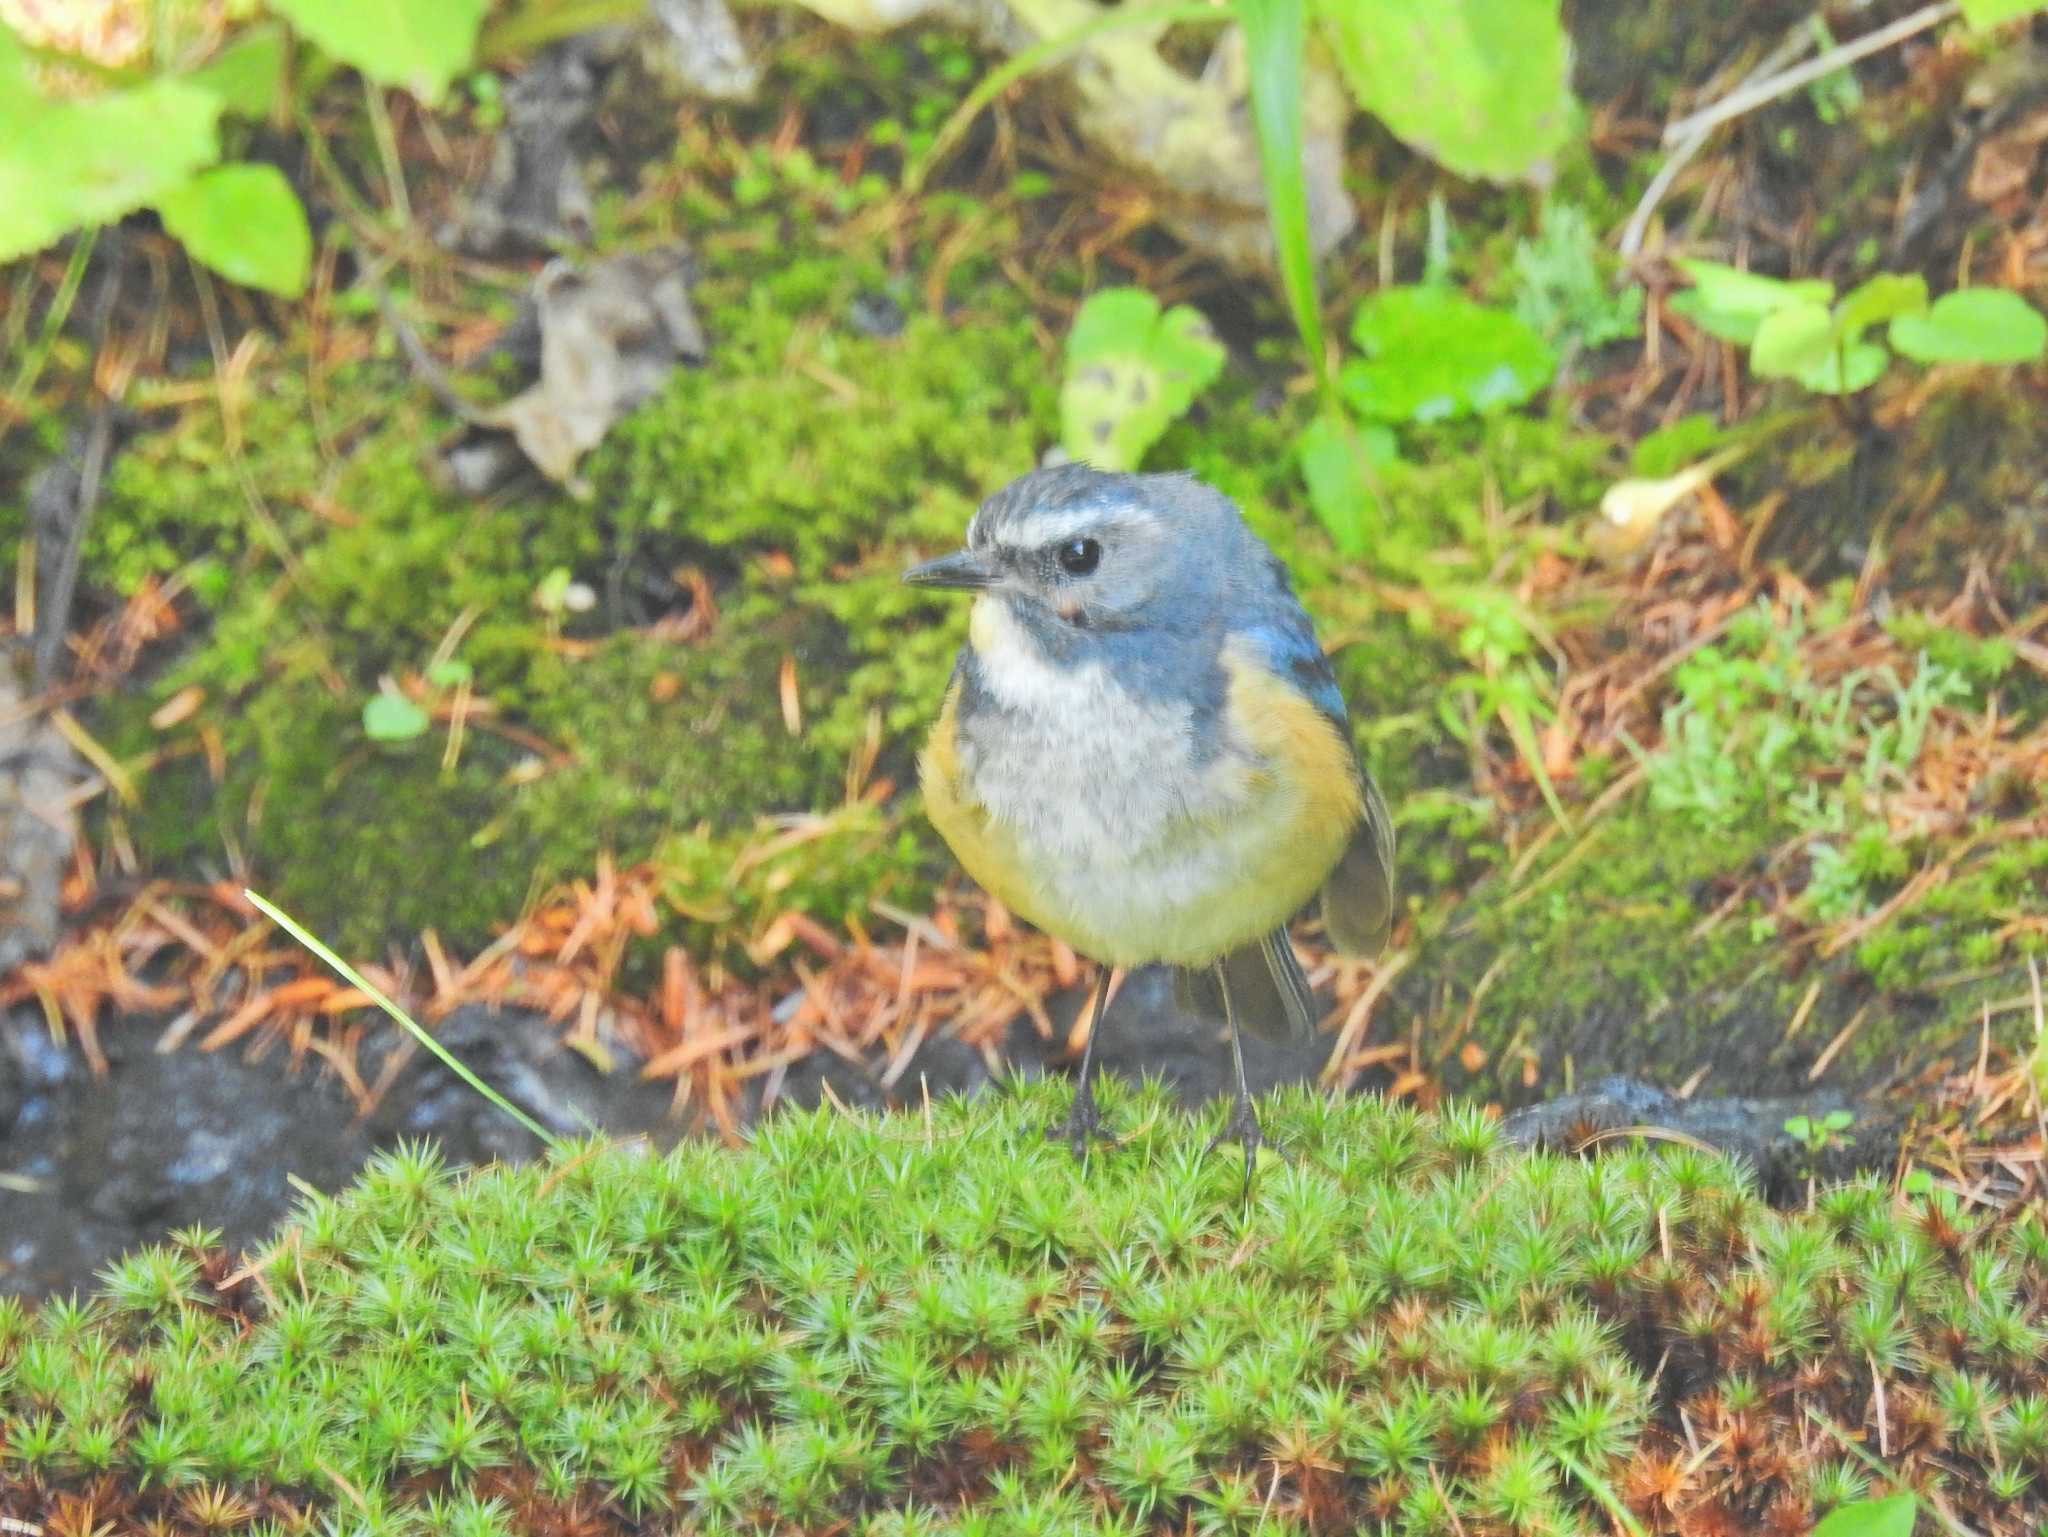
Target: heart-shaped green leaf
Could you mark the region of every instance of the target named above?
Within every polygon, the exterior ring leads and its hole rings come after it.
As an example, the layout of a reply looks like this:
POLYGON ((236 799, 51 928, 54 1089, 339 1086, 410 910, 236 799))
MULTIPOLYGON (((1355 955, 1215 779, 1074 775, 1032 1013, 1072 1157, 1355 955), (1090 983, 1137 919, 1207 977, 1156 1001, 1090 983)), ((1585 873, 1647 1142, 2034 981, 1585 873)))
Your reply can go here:
POLYGON ((2015 364, 2040 360, 2048 348, 2048 320, 2016 294, 2002 288, 1978 287, 1957 290, 1941 297, 1925 312, 1900 315, 1890 323, 1890 342, 1895 351, 1922 363, 1958 362, 1988 364, 2015 364))
POLYGON ((1672 312, 1688 319, 1713 336, 1744 346, 1752 342, 1764 317, 1797 302, 1825 306, 1833 300, 1834 285, 1819 279, 1787 280, 1760 275, 1710 261, 1682 258, 1676 264, 1695 283, 1692 289, 1672 296, 1667 305, 1672 312))
POLYGON ((299 0, 274 0, 273 5, 300 33, 338 61, 356 68, 379 85, 403 87, 428 105, 436 102, 456 75, 470 65, 487 0, 299 0))
POLYGON ((1834 346, 1834 318, 1824 305, 1808 302, 1796 302, 1766 314, 1759 323, 1750 350, 1750 367, 1759 377, 1797 377, 1824 364, 1834 346))
POLYGON ((10 32, 0 29, 0 181, 0 263, 40 250, 74 230, 111 222, 152 202, 219 156, 216 127, 222 107, 217 97, 180 80, 163 78, 135 88, 77 100, 46 99, 34 86, 10 32))
POLYGON ((1879 273, 1845 295, 1835 310, 1835 325, 1838 336, 1857 341, 1869 326, 1890 321, 1899 316, 1925 310, 1928 298, 1925 280, 1917 273, 1903 274, 1879 273))
POLYGON ((1345 397, 1361 415, 1387 422, 1429 422, 1470 414, 1483 414, 1520 404, 1548 386, 1555 371, 1555 357, 1534 329, 1510 312, 1480 305, 1453 290, 1432 285, 1382 289, 1360 305, 1351 333, 1364 356, 1346 363, 1339 378, 1345 397))
POLYGON ((286 178, 273 165, 239 162, 210 169, 163 195, 156 204, 166 227, 195 257, 234 282, 287 297, 303 295, 311 269, 312 240, 304 209, 286 178))
POLYGON ((1853 394, 1872 385, 1883 376, 1891 362, 1891 355, 1882 344, 1865 341, 1844 341, 1833 347, 1822 361, 1797 375, 1799 382, 1814 393, 1838 395, 1853 394))
POLYGON ((1157 300, 1141 288, 1121 287, 1098 291, 1082 305, 1068 338, 1060 403, 1063 447, 1072 458, 1104 469, 1135 470, 1153 444, 1220 373, 1228 356, 1199 312, 1183 304, 1163 313, 1157 300))
POLYGON ((1461 0, 1456 4, 1392 0, 1320 0, 1317 13, 1340 70, 1360 105, 1381 119, 1395 134, 1458 175, 1503 180, 1524 178, 1546 166, 1575 133, 1577 106, 1570 89, 1570 51, 1557 0, 1461 0))

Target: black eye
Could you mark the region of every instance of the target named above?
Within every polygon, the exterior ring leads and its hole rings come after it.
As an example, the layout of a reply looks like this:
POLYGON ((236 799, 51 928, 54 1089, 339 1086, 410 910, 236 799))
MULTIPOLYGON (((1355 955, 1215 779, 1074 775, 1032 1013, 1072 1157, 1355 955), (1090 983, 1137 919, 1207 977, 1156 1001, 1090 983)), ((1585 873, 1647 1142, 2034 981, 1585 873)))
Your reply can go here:
POLYGON ((1101 543, 1091 538, 1076 538, 1063 544, 1058 548, 1056 557, 1061 568, 1070 575, 1080 577, 1092 573, 1099 564, 1102 554, 1101 543))

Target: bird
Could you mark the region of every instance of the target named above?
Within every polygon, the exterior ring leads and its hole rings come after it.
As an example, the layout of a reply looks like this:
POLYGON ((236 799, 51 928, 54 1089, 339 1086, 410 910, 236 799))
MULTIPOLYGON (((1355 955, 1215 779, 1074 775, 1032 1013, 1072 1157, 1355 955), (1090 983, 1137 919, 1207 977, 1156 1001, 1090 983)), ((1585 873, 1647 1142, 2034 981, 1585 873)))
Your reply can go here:
POLYGON ((1274 1040, 1306 1040, 1316 1028, 1316 1004, 1288 936, 1288 922, 1319 894, 1324 929, 1342 952, 1377 955, 1393 923, 1395 834, 1385 800, 1358 756, 1343 694, 1285 567, 1224 494, 1186 473, 1134 474, 1069 463, 1028 473, 985 499, 969 523, 964 548, 903 572, 912 586, 973 593, 966 638, 918 763, 927 815, 968 874, 1003 905, 1098 964, 1086 1044, 1063 1137, 1078 1160, 1107 1134, 1094 1097, 1092 1067, 1112 970, 1169 965, 1182 1007, 1227 1027, 1237 1081, 1233 1105, 1215 1140, 1243 1146, 1247 1195, 1262 1134, 1246 1080, 1240 1029, 1274 1040))

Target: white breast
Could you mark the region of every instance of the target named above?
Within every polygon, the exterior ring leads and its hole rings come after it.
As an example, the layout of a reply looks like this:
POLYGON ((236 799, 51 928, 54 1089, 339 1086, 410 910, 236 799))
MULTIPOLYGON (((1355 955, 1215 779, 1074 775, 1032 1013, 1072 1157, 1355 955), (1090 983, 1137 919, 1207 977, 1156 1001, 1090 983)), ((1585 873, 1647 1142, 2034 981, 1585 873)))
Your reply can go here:
POLYGON ((1274 841, 1298 807, 1243 744, 1225 739, 1199 764, 1194 753, 1192 705, 1138 695, 1116 683, 1099 663, 1062 668, 1047 661, 1000 601, 984 597, 976 602, 970 632, 984 689, 1003 709, 977 711, 959 722, 958 757, 963 791, 1014 839, 1036 891, 1034 919, 1087 955, 1116 964, 1169 961, 1200 964, 1285 922, 1305 893, 1248 889, 1270 866, 1274 841))

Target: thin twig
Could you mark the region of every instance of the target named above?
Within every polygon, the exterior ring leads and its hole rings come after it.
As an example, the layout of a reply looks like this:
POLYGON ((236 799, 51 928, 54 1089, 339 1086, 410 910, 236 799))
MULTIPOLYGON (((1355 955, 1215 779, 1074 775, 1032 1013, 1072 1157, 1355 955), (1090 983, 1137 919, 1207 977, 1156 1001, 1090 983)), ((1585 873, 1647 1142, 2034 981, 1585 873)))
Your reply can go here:
POLYGON ((1959 13, 1959 0, 1940 0, 1897 21, 1828 50, 1803 63, 1737 88, 1713 105, 1667 126, 1662 137, 1667 147, 1678 144, 1777 99, 1842 68, 1921 33, 1959 13))

